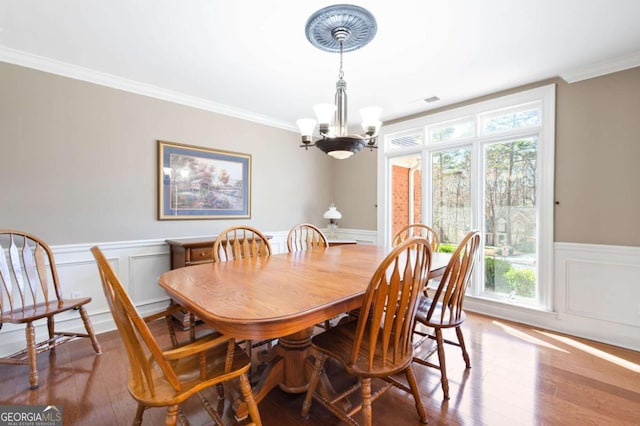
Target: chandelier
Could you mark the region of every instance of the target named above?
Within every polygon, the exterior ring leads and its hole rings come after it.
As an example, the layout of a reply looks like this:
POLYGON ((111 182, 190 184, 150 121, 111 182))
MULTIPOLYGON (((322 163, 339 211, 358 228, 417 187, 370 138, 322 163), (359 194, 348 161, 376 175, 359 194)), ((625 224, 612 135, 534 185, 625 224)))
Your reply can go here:
POLYGON ((313 107, 318 120, 310 118, 300 119, 296 121, 302 136, 302 146, 307 150, 310 146, 314 146, 336 159, 346 159, 366 147, 372 150, 377 147, 377 135, 381 124, 380 119, 381 107, 364 107, 360 112, 363 120, 362 125, 364 131, 362 135, 348 134, 346 82, 343 77, 343 53, 359 49, 371 41, 376 34, 377 26, 374 16, 367 10, 359 6, 339 4, 323 8, 314 13, 307 21, 305 28, 307 38, 312 45, 324 51, 339 52, 340 56, 339 71, 334 104, 318 104, 313 107), (313 142, 313 133, 317 124, 321 138, 313 142))

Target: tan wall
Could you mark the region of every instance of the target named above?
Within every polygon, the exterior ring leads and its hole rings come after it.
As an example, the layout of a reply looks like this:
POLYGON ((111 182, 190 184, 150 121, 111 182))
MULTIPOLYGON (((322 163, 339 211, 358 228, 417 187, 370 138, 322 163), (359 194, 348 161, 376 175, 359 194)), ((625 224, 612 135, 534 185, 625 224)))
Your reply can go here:
POLYGON ((571 84, 561 83, 557 89, 557 102, 555 198, 558 202, 555 213, 555 240, 566 242, 640 246, 640 67, 629 70, 571 84))
POLYGON ((377 230, 377 152, 364 149, 347 160, 337 160, 331 159, 331 166, 330 173, 326 176, 326 180, 332 188, 334 202, 338 210, 343 214, 343 218, 338 222, 338 227, 363 230, 377 230))
POLYGON ((261 229, 275 231, 286 230, 299 221, 323 224, 322 214, 330 202, 333 189, 333 174, 327 172, 331 159, 317 150, 304 151, 298 148, 299 136, 295 133, 222 115, 0 62, 0 138, 1 150, 0 185, 1 191, 0 228, 24 229, 41 236, 51 244, 62 244, 133 240, 213 234, 232 224, 249 223, 261 229), (157 139, 251 154, 253 169, 252 219, 242 220, 157 221, 157 139), (327 185, 318 184, 324 180, 328 181, 327 185))

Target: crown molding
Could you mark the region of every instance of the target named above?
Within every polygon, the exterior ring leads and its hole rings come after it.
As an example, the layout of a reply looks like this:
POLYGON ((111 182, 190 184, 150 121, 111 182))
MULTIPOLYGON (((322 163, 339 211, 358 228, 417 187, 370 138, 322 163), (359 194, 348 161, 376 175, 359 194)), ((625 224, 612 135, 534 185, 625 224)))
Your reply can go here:
POLYGON ((245 110, 214 102, 209 100, 124 78, 64 62, 14 49, 4 46, 0 46, 0 61, 13 64, 99 85, 145 96, 195 108, 286 130, 297 132, 297 127, 290 123, 245 110))
POLYGON ((640 53, 635 53, 626 56, 614 58, 610 60, 594 63, 565 72, 560 74, 560 77, 568 83, 572 83, 624 70, 640 66, 640 53))

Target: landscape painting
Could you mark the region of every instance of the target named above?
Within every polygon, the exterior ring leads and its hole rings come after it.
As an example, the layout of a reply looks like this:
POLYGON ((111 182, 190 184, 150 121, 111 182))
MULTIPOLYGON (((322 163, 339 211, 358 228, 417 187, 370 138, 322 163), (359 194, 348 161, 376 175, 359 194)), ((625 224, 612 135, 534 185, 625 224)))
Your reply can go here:
POLYGON ((251 155, 186 145, 158 140, 159 174, 159 220, 192 219, 210 219, 249 218, 251 205, 251 155))

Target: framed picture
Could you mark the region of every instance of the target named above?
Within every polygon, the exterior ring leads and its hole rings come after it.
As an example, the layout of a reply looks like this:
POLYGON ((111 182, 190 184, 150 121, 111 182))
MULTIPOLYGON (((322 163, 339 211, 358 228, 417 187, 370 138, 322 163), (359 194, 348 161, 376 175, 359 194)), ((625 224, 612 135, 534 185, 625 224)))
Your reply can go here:
POLYGON ((159 165, 158 169, 159 187, 158 220, 209 219, 250 218, 251 212, 251 155, 192 146, 163 141, 158 141, 158 151, 159 165))

